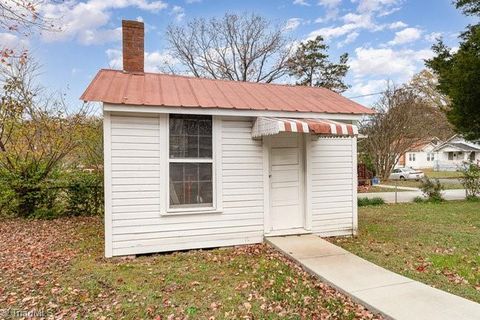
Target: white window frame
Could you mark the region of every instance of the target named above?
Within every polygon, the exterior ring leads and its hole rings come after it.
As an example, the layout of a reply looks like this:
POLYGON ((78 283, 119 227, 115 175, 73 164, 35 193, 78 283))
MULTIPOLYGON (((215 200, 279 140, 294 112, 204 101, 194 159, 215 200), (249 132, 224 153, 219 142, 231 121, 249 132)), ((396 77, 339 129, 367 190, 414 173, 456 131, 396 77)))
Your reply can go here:
POLYGON ((208 159, 202 158, 188 159, 170 159, 170 150, 169 146, 170 136, 169 123, 170 117, 167 113, 166 115, 160 115, 161 120, 160 127, 161 141, 164 146, 161 158, 163 165, 163 174, 161 174, 161 189, 164 194, 161 203, 161 214, 166 216, 170 215, 193 214, 216 213, 222 213, 222 190, 220 181, 221 171, 221 121, 220 117, 212 116, 212 157, 208 159), (205 206, 194 207, 174 208, 170 207, 170 163, 212 163, 212 206, 204 207, 205 206))
POLYGON ((409 153, 409 161, 414 162, 416 161, 416 158, 415 153, 409 153))

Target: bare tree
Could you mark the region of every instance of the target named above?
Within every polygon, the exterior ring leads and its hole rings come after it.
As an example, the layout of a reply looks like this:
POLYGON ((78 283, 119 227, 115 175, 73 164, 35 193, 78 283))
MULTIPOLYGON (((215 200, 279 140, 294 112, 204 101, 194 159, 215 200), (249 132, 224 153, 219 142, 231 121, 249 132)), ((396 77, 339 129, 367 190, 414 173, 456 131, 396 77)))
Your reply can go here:
POLYGON ((446 140, 455 133, 452 124, 448 121, 446 113, 450 108, 450 99, 445 95, 440 92, 437 88, 438 84, 438 80, 436 76, 428 70, 423 70, 414 75, 408 85, 415 93, 421 97, 432 107, 431 111, 431 115, 434 119, 435 126, 433 129, 433 136, 437 137, 442 140, 446 140))
POLYGON ((170 25, 167 30, 167 37, 173 52, 194 76, 241 81, 264 82, 269 83, 287 74, 287 63, 291 50, 287 40, 284 36, 283 27, 275 26, 263 17, 253 14, 238 15, 234 14, 227 14, 220 19, 214 18, 207 20, 202 18, 193 20, 184 26, 170 25))
POLYGON ((413 76, 409 84, 412 89, 421 96, 425 97, 432 106, 437 108, 441 110, 448 110, 450 104, 450 100, 447 96, 443 94, 437 89, 438 85, 438 79, 430 70, 424 69, 418 73, 413 76))
POLYGON ((82 143, 70 154, 65 158, 64 162, 68 164, 69 166, 84 169, 92 169, 98 172, 103 172, 103 118, 93 115, 91 116, 85 116, 83 120, 83 125, 77 128, 80 131, 74 133, 82 143))
POLYGON ((403 154, 414 145, 422 142, 426 139, 431 138, 435 130, 436 120, 434 116, 438 111, 430 105, 426 99, 407 86, 397 87, 390 85, 373 108, 377 113, 361 123, 361 131, 368 136, 361 143, 360 148, 371 157, 378 176, 383 179, 387 179, 402 153, 403 154))
MULTIPOLYGON (((55 26, 54 21, 43 16, 41 12, 40 7, 46 3, 57 2, 57 0, 49 1, 45 0, 0 0, 0 31, 18 34, 21 36, 25 37, 29 36, 32 32, 39 31, 58 31, 61 29, 55 26)), ((11 57, 20 58, 22 61, 26 59, 27 53, 25 49, 19 51, 18 48, 13 48, 0 44, 0 62, 5 63, 9 62, 11 57)), ((58 0, 60 2, 63 0, 58 0)))
POLYGON ((8 144, 11 142, 16 123, 26 115, 32 111, 34 97, 41 93, 41 88, 35 85, 32 79, 37 75, 38 65, 35 63, 22 63, 18 60, 9 65, 0 65, 0 82, 2 86, 0 93, 0 152, 5 152, 8 144))
POLYGON ((26 33, 33 29, 50 30, 54 27, 54 24, 49 20, 43 17, 39 9, 40 6, 49 1, 43 0, 0 0, 0 28, 7 31, 14 31, 26 33))
POLYGON ((14 192, 18 206, 18 214, 25 216, 31 214, 35 207, 42 184, 49 179, 62 165, 62 161, 76 148, 82 144, 84 128, 88 123, 87 110, 83 109, 73 114, 68 114, 67 108, 60 94, 47 95, 36 83, 35 78, 38 65, 28 60, 24 62, 17 61, 9 66, 3 65, 1 74, 4 85, 0 91, 0 176, 3 186, 7 186, 14 192))

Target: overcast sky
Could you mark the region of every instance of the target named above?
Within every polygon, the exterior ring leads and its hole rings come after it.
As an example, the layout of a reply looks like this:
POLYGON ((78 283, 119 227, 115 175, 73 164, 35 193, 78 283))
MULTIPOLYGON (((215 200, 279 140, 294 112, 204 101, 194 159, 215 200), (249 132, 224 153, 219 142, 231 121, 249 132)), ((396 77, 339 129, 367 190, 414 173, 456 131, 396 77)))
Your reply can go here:
MULTIPOLYGON (((66 91, 70 103, 79 103, 78 98, 99 69, 108 67, 121 68, 121 19, 136 19, 146 23, 146 71, 157 71, 165 63, 172 63, 176 60, 169 54, 164 35, 166 26, 171 23, 183 23, 195 17, 221 16, 226 12, 242 13, 253 12, 264 16, 276 23, 284 25, 288 37, 295 41, 300 41, 320 35, 327 39, 333 59, 348 51, 350 70, 346 81, 352 88, 343 94, 348 97, 371 94, 382 90, 387 79, 401 84, 423 68, 423 59, 432 56, 430 48, 436 37, 442 36, 447 44, 454 47, 458 44, 457 36, 471 20, 461 15, 448 0, 246 0, 180 0, 176 1, 126 0, 93 0, 85 1, 68 0, 43 6, 41 10, 50 17, 62 17, 62 21, 58 20, 64 28, 64 32, 45 34, 33 39, 20 39, 8 34, 0 33, 0 43, 21 43, 31 49, 32 53, 43 66, 42 83, 56 90, 66 91)), ((376 96, 354 99, 366 105, 372 104, 376 96)))

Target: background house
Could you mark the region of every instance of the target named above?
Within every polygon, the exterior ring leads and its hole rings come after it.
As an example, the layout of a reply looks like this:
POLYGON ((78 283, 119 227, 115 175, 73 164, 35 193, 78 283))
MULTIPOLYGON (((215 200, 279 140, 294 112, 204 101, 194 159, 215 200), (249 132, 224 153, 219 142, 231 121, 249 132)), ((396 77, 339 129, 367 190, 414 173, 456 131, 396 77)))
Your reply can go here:
POLYGON ((396 167, 411 167, 415 169, 432 169, 438 171, 455 171, 466 162, 480 163, 480 143, 467 141, 460 135, 456 135, 443 142, 437 138, 433 138, 415 145, 408 151, 400 157, 396 167))
POLYGON ((407 152, 400 157, 396 167, 411 167, 417 169, 433 168, 435 163, 436 156, 434 150, 441 142, 438 138, 433 138, 421 142, 416 144, 410 148, 407 152))
POLYGON ((157 74, 143 72, 143 23, 123 21, 123 70, 100 70, 81 98, 86 101, 103 102, 105 166, 105 254, 109 256, 235 245, 262 242, 265 235, 312 233, 326 236, 355 234, 357 227, 357 129, 354 123, 372 111, 329 90, 322 88, 239 82, 157 74))
POLYGON ((452 171, 456 170, 466 162, 480 164, 480 143, 476 143, 467 141, 460 135, 456 135, 435 147, 433 151, 436 155, 436 159, 434 162, 434 170, 441 171, 452 171))

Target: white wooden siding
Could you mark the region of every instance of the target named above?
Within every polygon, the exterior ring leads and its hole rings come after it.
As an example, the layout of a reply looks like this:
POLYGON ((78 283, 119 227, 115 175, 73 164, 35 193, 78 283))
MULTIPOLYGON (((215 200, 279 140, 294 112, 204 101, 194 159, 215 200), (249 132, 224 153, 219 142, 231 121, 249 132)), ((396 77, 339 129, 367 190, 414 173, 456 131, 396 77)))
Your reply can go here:
MULTIPOLYGON (((268 158, 262 140, 252 140, 251 135, 252 117, 226 117, 216 118, 214 143, 218 154, 214 157, 219 169, 216 177, 219 203, 215 212, 186 214, 166 212, 168 178, 165 172, 167 164, 167 120, 165 114, 131 114, 106 112, 105 117, 105 191, 107 207, 105 217, 106 255, 111 256, 256 243, 263 241, 264 224, 268 222, 268 173, 263 162, 268 158)), ((315 233, 326 236, 353 234, 356 229, 356 140, 349 138, 322 138, 315 140, 309 138, 306 151, 307 157, 306 227, 315 233)))
POLYGON ((348 138, 320 138, 316 140, 309 141, 310 148, 309 153, 309 181, 310 191, 309 198, 311 202, 309 208, 312 219, 311 226, 312 232, 325 236, 344 235, 352 235, 356 230, 356 194, 354 184, 356 177, 356 139, 348 138))
POLYGON ((218 189, 221 193, 221 211, 213 213, 178 214, 161 212, 167 207, 162 201, 166 201, 164 186, 169 179, 164 174, 163 153, 168 151, 162 144, 162 133, 166 131, 160 128, 164 115, 131 114, 127 115, 114 114, 109 117, 110 139, 106 139, 106 150, 110 150, 111 165, 106 162, 106 172, 110 169, 108 190, 111 194, 107 201, 111 214, 105 218, 109 234, 105 241, 112 241, 106 248, 110 248, 110 255, 123 255, 243 244, 261 242, 263 238, 263 228, 264 196, 262 143, 251 139, 252 119, 244 117, 224 118, 219 121, 217 141, 221 146, 222 153, 217 159, 221 160, 221 175, 217 177, 218 189))

